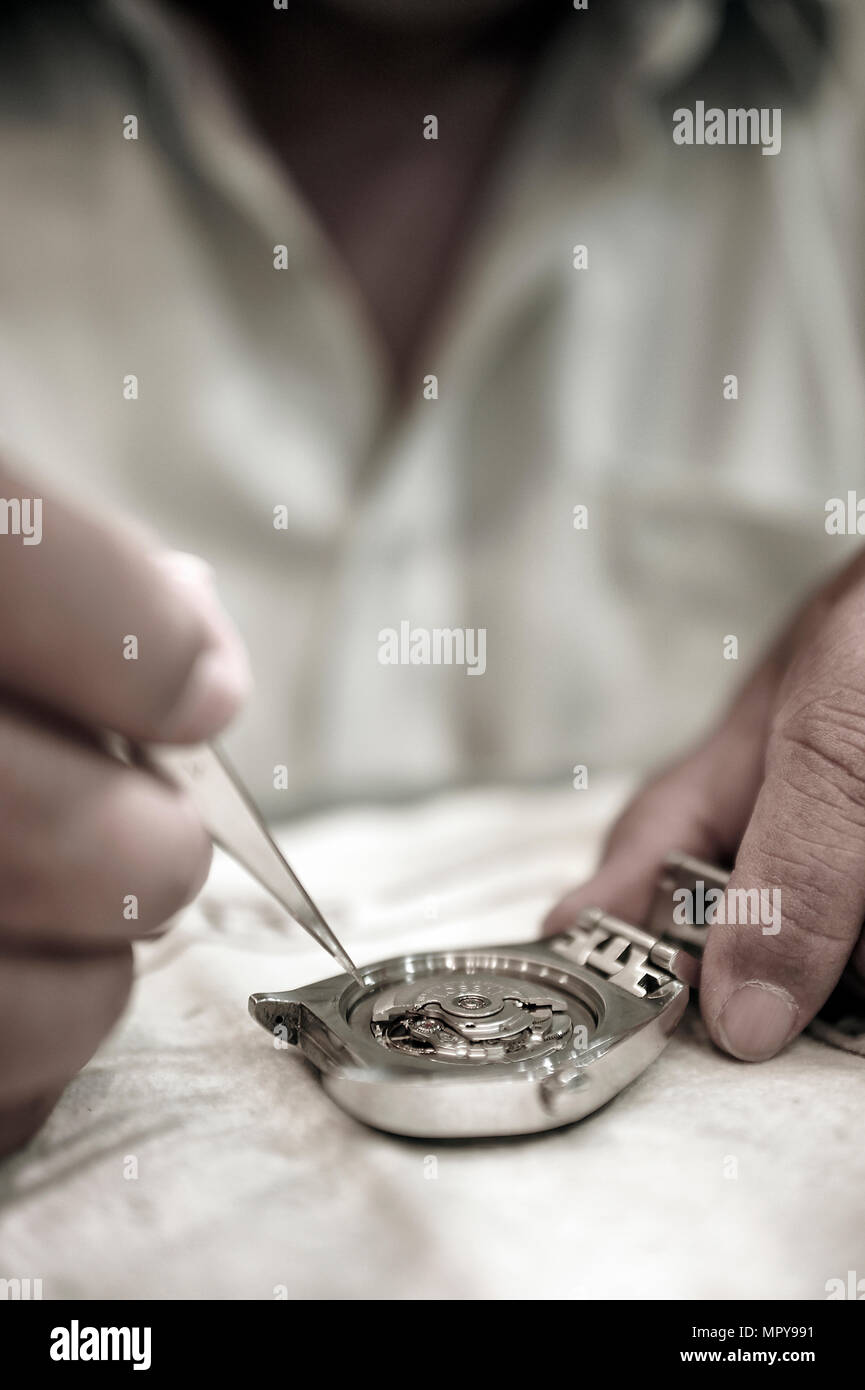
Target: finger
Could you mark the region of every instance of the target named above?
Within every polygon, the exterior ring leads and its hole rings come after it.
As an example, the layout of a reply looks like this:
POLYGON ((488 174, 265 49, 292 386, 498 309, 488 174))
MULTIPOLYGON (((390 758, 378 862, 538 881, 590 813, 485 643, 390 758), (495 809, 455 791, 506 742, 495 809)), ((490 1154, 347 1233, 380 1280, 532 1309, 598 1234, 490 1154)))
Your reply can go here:
POLYGON ((657 873, 666 856, 674 847, 688 853, 707 858, 714 854, 714 839, 703 816, 682 800, 675 787, 658 784, 637 797, 617 823, 607 843, 599 869, 587 882, 572 890, 548 913, 543 925, 544 933, 554 933, 570 927, 582 908, 592 906, 636 922, 642 921, 648 911, 657 873))
POLYGON ((0 483, 4 499, 40 501, 41 529, 37 544, 24 544, 24 536, 7 536, 0 548, 0 589, 4 597, 0 627, 0 686, 51 706, 87 724, 106 726, 133 738, 193 742, 208 737, 234 713, 245 693, 249 682, 240 642, 206 585, 192 568, 167 567, 153 558, 139 532, 101 516, 82 511, 57 496, 31 497, 34 490, 2 469, 0 483))
MULTIPOLYGON (((84 1065, 119 1016, 128 996, 132 977, 132 955, 129 946, 115 951, 80 955, 14 954, 4 945, 0 965, 0 1111, 6 1116, 6 1128, 15 1138, 15 1112, 29 1111, 32 1118, 46 1102, 84 1065)), ((25 1113, 21 1121, 25 1128, 29 1122, 25 1113)))
POLYGON ((658 871, 670 852, 677 851, 720 862, 731 859, 749 818, 762 777, 763 753, 770 713, 781 677, 782 663, 778 652, 772 651, 746 683, 724 720, 702 746, 656 778, 633 800, 613 827, 605 845, 599 870, 588 882, 571 891, 548 914, 542 926, 545 934, 567 929, 584 907, 596 907, 635 922, 643 922, 650 906, 658 871))
POLYGON ((39 1130, 55 1107, 62 1094, 63 1088, 61 1087, 44 1095, 40 1095, 27 1102, 4 1107, 0 1106, 0 1157, 6 1156, 26 1144, 39 1130))
POLYGON ((734 924, 711 927, 702 973, 701 1004, 710 1033, 719 1045, 742 1060, 763 1060, 774 1055, 809 1022, 833 989, 857 941, 865 909, 865 689, 861 689, 859 623, 850 624, 848 612, 822 637, 815 652, 792 673, 790 692, 770 742, 765 780, 746 831, 725 898, 725 914, 734 924), (828 687, 811 672, 833 671, 828 687))
POLYGON ((0 922, 6 932, 26 933, 29 940, 124 941, 155 929, 194 897, 208 875, 212 846, 190 801, 173 787, 141 770, 124 766, 91 745, 19 709, 0 708, 0 779, 3 789, 5 829, 0 841, 0 922))
POLYGON ((549 912, 542 927, 547 934, 567 929, 584 907, 597 907, 634 922, 642 922, 648 913, 659 869, 672 850, 711 860, 722 859, 731 852, 747 813, 747 786, 740 777, 742 735, 731 729, 720 739, 654 781, 632 801, 612 829, 605 846, 600 868, 589 881, 570 892, 549 912))

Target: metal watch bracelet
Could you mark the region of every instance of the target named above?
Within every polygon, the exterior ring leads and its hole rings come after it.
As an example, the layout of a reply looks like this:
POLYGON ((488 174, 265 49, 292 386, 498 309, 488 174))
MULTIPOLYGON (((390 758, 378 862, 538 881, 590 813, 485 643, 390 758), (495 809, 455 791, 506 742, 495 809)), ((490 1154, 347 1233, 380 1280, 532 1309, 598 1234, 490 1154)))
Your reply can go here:
MULTIPOLYGON (((583 909, 574 927, 564 934, 557 949, 575 963, 595 969, 632 994, 640 996, 659 988, 673 976, 693 987, 699 984, 700 959, 709 927, 704 922, 682 921, 674 911, 674 894, 683 888, 696 897, 700 884, 704 890, 725 888, 731 874, 710 863, 682 853, 671 854, 660 869, 646 926, 640 927, 597 909, 583 909)), ((848 967, 829 999, 807 1028, 811 1035, 830 1045, 865 1056, 865 984, 852 967, 848 967)))
POLYGON ((553 949, 577 965, 595 970, 632 995, 642 997, 654 993, 673 977, 692 987, 698 985, 702 950, 708 928, 704 923, 677 920, 674 910, 674 894, 683 889, 694 902, 701 884, 703 890, 724 888, 730 875, 716 866, 684 854, 669 856, 659 873, 646 927, 636 925, 596 908, 582 909, 574 926, 553 940, 553 949))

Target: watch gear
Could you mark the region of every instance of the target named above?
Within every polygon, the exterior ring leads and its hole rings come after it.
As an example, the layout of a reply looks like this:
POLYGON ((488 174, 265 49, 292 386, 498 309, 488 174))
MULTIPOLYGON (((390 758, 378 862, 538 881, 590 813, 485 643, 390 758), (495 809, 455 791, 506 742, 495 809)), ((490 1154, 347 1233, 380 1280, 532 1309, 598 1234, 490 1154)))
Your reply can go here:
POLYGON ((487 974, 457 975, 428 979, 420 987, 410 983, 384 992, 376 1001, 372 1015, 372 1034, 382 1045, 416 1056, 432 1057, 442 1061, 482 1065, 492 1061, 511 1060, 548 1053, 562 1046, 573 1030, 566 997, 549 990, 533 989, 515 979, 487 974))

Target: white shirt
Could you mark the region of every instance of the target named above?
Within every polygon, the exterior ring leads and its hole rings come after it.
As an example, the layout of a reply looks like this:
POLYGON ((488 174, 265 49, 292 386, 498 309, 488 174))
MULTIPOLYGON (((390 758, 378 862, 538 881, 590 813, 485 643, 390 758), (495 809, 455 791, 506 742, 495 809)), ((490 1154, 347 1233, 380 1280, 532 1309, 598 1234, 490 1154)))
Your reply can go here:
POLYGON ((107 497, 151 524, 167 544, 203 554, 216 568, 222 596, 249 643, 258 689, 227 741, 238 765, 270 807, 482 779, 570 778, 572 766, 641 768, 672 753, 706 726, 794 604, 859 542, 825 533, 825 501, 865 486, 861 184, 863 61, 862 7, 836 5, 843 35, 816 98, 800 110, 784 106, 782 151, 678 147, 656 101, 662 77, 696 62, 704 37, 689 4, 668 6, 631 73, 602 71, 574 12, 572 40, 557 40, 520 128, 503 154, 485 216, 472 235, 446 325, 422 371, 438 378, 438 400, 425 399, 422 380, 401 419, 388 418, 385 355, 324 234, 273 154, 250 131, 204 38, 154 4, 121 0, 105 5, 103 34, 51 24, 12 58, 16 80, 0 135, 0 428, 6 449, 78 495, 107 497), (460 667, 381 665, 379 633, 401 625, 486 629, 486 673, 474 679, 460 667), (138 116, 138 140, 122 137, 127 114, 138 116), (727 636, 738 637, 739 661, 723 659, 727 636), (724 399, 724 378, 738 376, 738 400, 724 399), (123 398, 126 375, 138 377, 138 399, 123 398), (588 268, 574 269, 575 245, 588 247, 588 268), (288 247, 288 269, 274 269, 275 246, 288 247), (288 768, 288 790, 272 790, 278 766, 288 768), (588 507, 588 529, 573 528, 578 505, 588 507), (288 530, 273 527, 278 506, 288 508, 288 530))

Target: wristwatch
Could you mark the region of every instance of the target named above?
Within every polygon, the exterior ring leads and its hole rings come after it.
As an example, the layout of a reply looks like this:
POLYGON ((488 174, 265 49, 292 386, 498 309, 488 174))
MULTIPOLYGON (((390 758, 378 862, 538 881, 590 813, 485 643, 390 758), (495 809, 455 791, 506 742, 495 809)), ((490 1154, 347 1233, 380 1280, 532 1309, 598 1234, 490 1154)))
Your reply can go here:
POLYGON ((524 1134, 555 1128, 579 1119, 606 1103, 639 1075, 662 1050, 680 1020, 699 974, 699 958, 707 928, 698 918, 706 889, 724 887, 728 876, 722 869, 679 853, 668 858, 660 873, 647 923, 640 927, 593 908, 581 911, 571 928, 557 935, 520 944, 403 955, 371 965, 361 972, 363 985, 346 973, 294 991, 252 994, 249 1004, 251 1015, 271 1033, 277 1050, 296 1046, 318 1070, 327 1095, 354 1117, 382 1130, 415 1137, 468 1138, 524 1134))

